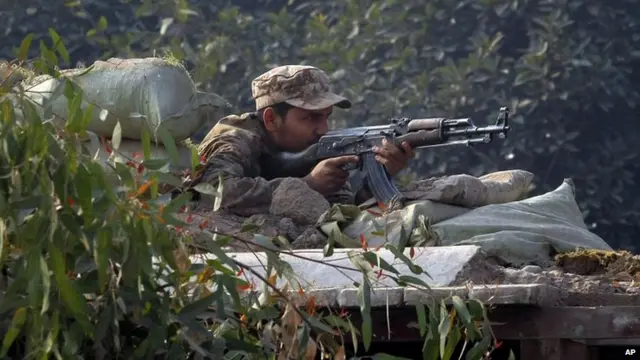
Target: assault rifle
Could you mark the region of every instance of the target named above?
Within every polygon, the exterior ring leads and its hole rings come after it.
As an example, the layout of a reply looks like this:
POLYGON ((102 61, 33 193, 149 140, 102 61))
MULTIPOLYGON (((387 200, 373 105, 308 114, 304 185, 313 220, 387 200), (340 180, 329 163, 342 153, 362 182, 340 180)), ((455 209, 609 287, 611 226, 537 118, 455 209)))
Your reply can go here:
POLYGON ((372 151, 373 146, 381 146, 384 137, 395 144, 408 143, 415 149, 443 146, 462 145, 469 146, 491 143, 495 136, 505 139, 510 129, 508 108, 501 107, 496 124, 478 128, 469 118, 452 119, 442 118, 408 119, 409 118, 393 119, 386 125, 349 128, 327 132, 318 142, 300 153, 282 153, 264 160, 264 167, 283 176, 291 176, 302 177, 307 175, 317 163, 325 159, 347 155, 358 155, 361 159, 360 163, 346 165, 344 170, 352 170, 358 168, 367 174, 366 182, 368 189, 384 208, 402 206, 402 195, 392 181, 384 166, 375 160, 375 155, 372 151))

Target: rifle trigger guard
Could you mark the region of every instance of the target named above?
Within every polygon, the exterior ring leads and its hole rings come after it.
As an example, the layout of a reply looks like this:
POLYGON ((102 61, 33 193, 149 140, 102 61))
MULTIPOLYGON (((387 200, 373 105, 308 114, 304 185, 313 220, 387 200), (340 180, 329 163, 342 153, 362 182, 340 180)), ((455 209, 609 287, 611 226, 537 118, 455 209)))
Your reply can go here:
POLYGON ((343 170, 348 171, 355 170, 360 168, 360 165, 356 163, 347 163, 341 167, 342 169, 343 170))

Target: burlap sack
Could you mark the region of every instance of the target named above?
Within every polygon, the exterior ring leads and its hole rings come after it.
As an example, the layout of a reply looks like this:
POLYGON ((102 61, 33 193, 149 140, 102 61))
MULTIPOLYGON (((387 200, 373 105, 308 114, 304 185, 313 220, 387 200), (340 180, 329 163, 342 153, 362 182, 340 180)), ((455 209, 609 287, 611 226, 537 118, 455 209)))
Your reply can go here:
POLYGON ((429 200, 442 203, 473 208, 493 204, 500 204, 520 200, 526 195, 533 179, 533 174, 524 170, 508 170, 492 173, 479 177, 463 174, 428 179, 412 183, 402 192, 408 200, 429 200))
POLYGON ((93 116, 87 129, 101 136, 111 137, 116 124, 120 121, 123 138, 136 140, 141 139, 142 129, 147 128, 158 142, 162 143, 157 130, 162 127, 178 142, 189 137, 202 127, 214 123, 224 115, 224 111, 229 105, 224 99, 213 93, 205 93, 197 90, 186 69, 178 63, 158 58, 128 59, 112 58, 106 61, 96 61, 91 68, 62 70, 60 79, 45 75, 21 83, 26 98, 33 102, 41 112, 41 116, 46 117, 46 104, 50 104, 52 114, 64 120, 69 118, 68 99, 63 95, 67 81, 71 81, 82 90, 83 101, 81 106, 84 111, 90 103, 94 105, 93 116))

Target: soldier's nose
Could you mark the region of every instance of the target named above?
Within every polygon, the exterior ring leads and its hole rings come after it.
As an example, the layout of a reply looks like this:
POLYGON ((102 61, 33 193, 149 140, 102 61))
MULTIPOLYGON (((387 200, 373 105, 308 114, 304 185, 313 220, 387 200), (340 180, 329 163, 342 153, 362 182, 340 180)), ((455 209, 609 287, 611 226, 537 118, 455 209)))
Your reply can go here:
POLYGON ((328 131, 328 122, 323 122, 323 124, 319 126, 316 130, 316 133, 321 136, 324 136, 328 131))

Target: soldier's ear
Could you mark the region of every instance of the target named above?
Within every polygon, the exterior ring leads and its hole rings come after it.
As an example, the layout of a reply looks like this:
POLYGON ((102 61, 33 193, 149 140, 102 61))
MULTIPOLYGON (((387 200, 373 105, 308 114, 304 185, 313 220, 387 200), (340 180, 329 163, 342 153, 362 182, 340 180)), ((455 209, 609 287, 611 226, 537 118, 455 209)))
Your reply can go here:
POLYGON ((265 126, 268 131, 274 131, 278 130, 279 127, 279 123, 278 119, 279 117, 275 111, 272 107, 268 107, 263 110, 263 119, 265 126))

